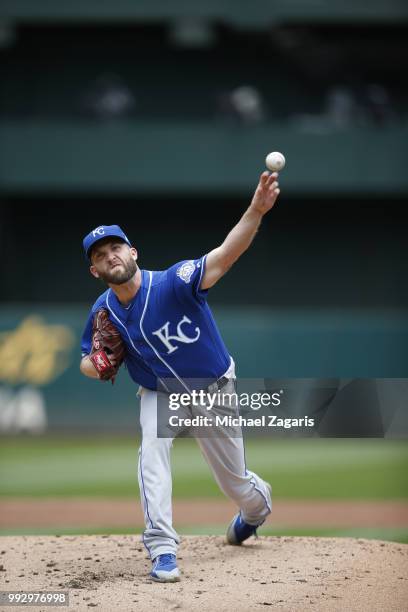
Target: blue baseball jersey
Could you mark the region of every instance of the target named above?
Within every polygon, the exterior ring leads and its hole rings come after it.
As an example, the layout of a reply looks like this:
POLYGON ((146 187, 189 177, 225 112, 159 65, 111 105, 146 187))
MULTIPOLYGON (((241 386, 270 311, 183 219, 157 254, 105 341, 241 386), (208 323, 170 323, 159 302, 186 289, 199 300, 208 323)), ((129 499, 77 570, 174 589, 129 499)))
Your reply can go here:
POLYGON ((127 306, 123 306, 110 288, 100 296, 92 307, 82 338, 82 355, 90 354, 93 321, 95 312, 101 308, 106 308, 109 313, 109 318, 119 331, 126 348, 125 363, 131 377, 136 383, 153 390, 164 387, 169 390, 169 378, 177 383, 177 388, 188 391, 202 388, 202 382, 193 379, 204 379, 212 382, 224 374, 230 366, 231 358, 223 341, 206 300, 208 291, 199 288, 205 269, 206 255, 199 259, 182 261, 163 271, 153 271, 141 270, 141 285, 137 293, 127 306))

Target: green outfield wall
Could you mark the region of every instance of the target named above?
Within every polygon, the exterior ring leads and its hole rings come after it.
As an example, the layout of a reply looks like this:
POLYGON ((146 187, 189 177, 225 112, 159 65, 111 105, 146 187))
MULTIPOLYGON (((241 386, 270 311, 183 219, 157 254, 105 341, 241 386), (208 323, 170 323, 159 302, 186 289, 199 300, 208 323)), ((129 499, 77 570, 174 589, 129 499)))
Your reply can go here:
POLYGON ((407 18, 407 8, 401 0, 373 0, 369 3, 362 0, 338 0, 322 2, 293 0, 281 0, 273 2, 266 0, 254 0, 249 3, 244 0, 211 0, 205 3, 194 3, 178 0, 169 3, 164 0, 156 0, 137 2, 130 0, 85 0, 73 0, 61 3, 51 3, 46 0, 37 0, 33 3, 28 0, 3 0, 1 4, 1 14, 5 17, 32 22, 39 20, 82 21, 90 20, 97 22, 131 20, 158 21, 180 17, 217 19, 240 27, 265 29, 265 23, 276 22, 289 22, 329 20, 345 22, 360 22, 393 21, 407 18))
POLYGON ((272 123, 246 129, 216 121, 202 122, 151 122, 126 121, 99 124, 73 121, 8 120, 0 122, 0 189, 3 193, 98 192, 121 194, 151 192, 153 188, 158 193, 246 194, 263 165, 265 156, 271 149, 284 151, 288 162, 284 172, 285 194, 302 196, 332 193, 348 195, 406 195, 408 191, 408 175, 405 168, 408 155, 408 129, 405 125, 375 129, 356 129, 341 131, 326 127, 319 133, 309 132, 272 123))
MULTIPOLYGON (((138 426, 138 411, 137 386, 131 383, 123 367, 114 385, 84 378, 79 372, 80 350, 80 337, 87 312, 86 306, 65 308, 18 305, 0 310, 0 431, 7 434, 25 431, 40 432, 51 430, 118 431, 136 430, 138 426)), ((369 313, 361 311, 284 311, 262 308, 243 308, 215 308, 215 314, 226 343, 237 364, 237 373, 240 378, 320 378, 324 377, 355 378, 408 378, 408 316, 400 311, 378 311, 369 313)))

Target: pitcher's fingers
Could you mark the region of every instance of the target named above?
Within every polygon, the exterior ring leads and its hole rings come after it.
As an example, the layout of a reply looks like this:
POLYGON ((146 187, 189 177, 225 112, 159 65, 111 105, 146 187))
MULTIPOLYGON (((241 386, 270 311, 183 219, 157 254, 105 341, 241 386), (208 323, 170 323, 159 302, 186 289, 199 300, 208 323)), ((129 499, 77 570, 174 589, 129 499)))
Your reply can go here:
POLYGON ((273 173, 269 175, 267 183, 268 188, 273 182, 274 182, 278 180, 278 176, 279 176, 277 172, 273 172, 273 173))

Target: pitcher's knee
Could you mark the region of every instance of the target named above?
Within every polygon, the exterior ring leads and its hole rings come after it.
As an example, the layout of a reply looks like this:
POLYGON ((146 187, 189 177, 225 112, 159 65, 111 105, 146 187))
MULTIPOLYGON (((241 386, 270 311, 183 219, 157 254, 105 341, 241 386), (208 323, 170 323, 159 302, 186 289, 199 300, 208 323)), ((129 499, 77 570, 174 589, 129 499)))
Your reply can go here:
POLYGON ((223 492, 241 508, 250 508, 252 512, 264 518, 270 514, 272 510, 271 490, 269 485, 267 483, 259 482, 255 482, 252 480, 246 480, 240 484, 234 483, 225 484, 222 488, 223 492))
POLYGON ((241 503, 247 501, 248 497, 252 495, 253 491, 253 486, 247 481, 242 482, 238 483, 232 481, 230 482, 222 484, 221 489, 225 495, 235 502, 241 507, 241 503))
POLYGON ((151 451, 156 452, 162 450, 168 451, 172 446, 173 442, 173 438, 160 438, 152 436, 144 436, 142 442, 142 443, 139 449, 139 454, 143 452, 147 453, 151 451))

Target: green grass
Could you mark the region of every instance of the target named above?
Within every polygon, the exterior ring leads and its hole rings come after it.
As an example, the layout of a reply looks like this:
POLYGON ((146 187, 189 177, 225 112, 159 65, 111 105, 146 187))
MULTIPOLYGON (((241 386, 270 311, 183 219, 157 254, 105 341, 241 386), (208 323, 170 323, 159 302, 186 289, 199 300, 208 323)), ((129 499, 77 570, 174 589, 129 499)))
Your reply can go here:
MULTIPOLYGON (((375 539, 404 543, 408 543, 408 529, 400 528, 356 528, 336 529, 306 528, 302 529, 284 528, 275 529, 271 527, 259 529, 259 535, 272 536, 297 536, 320 537, 349 537, 375 539)), ((138 541, 141 536, 141 530, 136 530, 131 527, 111 528, 95 528, 95 529, 75 527, 61 527, 59 528, 41 528, 33 529, 24 528, 4 530, 0 530, 0 536, 21 535, 89 535, 116 534, 134 534, 138 541)), ((225 535, 225 526, 215 525, 206 525, 198 527, 193 527, 185 528, 175 525, 176 529, 181 536, 186 535, 225 535)))
MULTIPOLYGON (((247 468, 257 472, 272 484, 274 496, 280 498, 329 499, 406 499, 408 495, 408 446, 406 441, 377 439, 335 439, 275 440, 253 439, 246 442, 247 468)), ((57 437, 34 438, 30 437, 4 438, 0 438, 0 495, 4 497, 19 496, 41 497, 54 496, 133 496, 137 491, 137 454, 139 442, 132 438, 79 438, 57 437)), ((175 498, 222 497, 194 440, 182 439, 175 442, 172 454, 173 476, 173 493, 175 498)))

